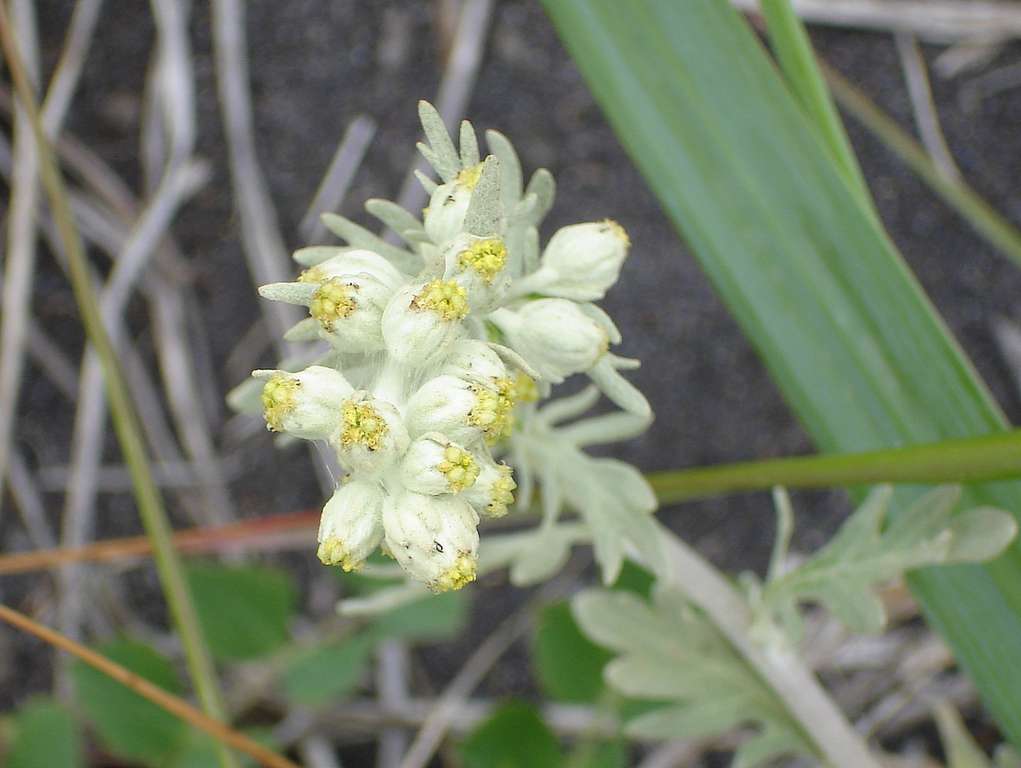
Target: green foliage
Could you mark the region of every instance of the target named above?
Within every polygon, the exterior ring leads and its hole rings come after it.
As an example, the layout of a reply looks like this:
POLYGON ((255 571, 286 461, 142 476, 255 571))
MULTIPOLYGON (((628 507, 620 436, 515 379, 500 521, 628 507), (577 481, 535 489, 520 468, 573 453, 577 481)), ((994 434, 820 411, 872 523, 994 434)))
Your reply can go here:
POLYGON ((228 566, 216 564, 191 564, 186 571, 199 619, 214 657, 221 660, 247 660, 263 655, 280 647, 288 640, 288 623, 295 606, 295 590, 290 575, 279 569, 254 566, 228 566))
POLYGON ((14 719, 14 734, 5 763, 8 768, 77 768, 83 765, 81 739, 78 727, 71 715, 56 703, 45 699, 35 699, 20 707, 14 719))
MULTIPOLYGON (((952 514, 961 492, 955 487, 939 488, 920 498, 891 522, 884 525, 893 491, 888 485, 873 491, 827 545, 800 566, 769 581, 762 590, 761 602, 771 612, 782 617, 791 635, 799 636, 796 605, 799 601, 812 600, 821 603, 854 632, 868 633, 881 631, 886 621, 883 603, 873 592, 875 587, 922 566, 987 560, 996 556, 1008 546, 1017 529, 1014 519, 1005 512, 985 507, 952 514)), ((789 514, 786 504, 780 503, 778 509, 781 531, 789 514)), ((781 550, 774 553, 774 564, 782 559, 786 542, 780 537, 781 550)))
MULTIPOLYGON (((866 212, 752 32, 729 3, 706 0, 679 3, 546 0, 546 9, 621 139, 752 342, 822 452, 857 452, 1003 431, 1005 419, 936 314, 877 220, 866 212)), ((1021 744, 1021 551, 1016 547, 990 565, 918 570, 908 579, 931 621, 948 640, 1014 744, 1021 744)), ((1021 514, 1021 488, 1016 482, 969 486, 966 506, 991 505, 1021 514)), ((899 495, 897 509, 918 492, 906 487, 899 495)))
MULTIPOLYGON (((106 675, 82 662, 76 662, 72 668, 78 706, 94 726, 102 744, 116 755, 148 765, 158 765, 167 759, 181 744, 186 729, 183 722, 106 675)), ((172 665, 167 659, 145 644, 125 639, 111 642, 97 649, 100 653, 152 683, 174 694, 180 693, 180 682, 172 665)))
POLYGON ((533 659, 541 687, 546 695, 555 699, 574 702, 595 702, 604 690, 602 671, 611 654, 594 644, 581 633, 566 602, 562 601, 545 606, 540 613, 533 645, 533 659))
POLYGON ((287 696, 294 702, 309 706, 318 706, 351 693, 365 675, 373 646, 373 638, 367 634, 348 638, 303 652, 288 664, 283 676, 283 685, 287 696))
POLYGON ((716 629, 676 591, 659 590, 650 603, 630 593, 593 590, 582 593, 574 599, 573 610, 581 628, 597 642, 619 655, 604 669, 607 683, 622 695, 664 702, 664 706, 644 712, 627 723, 626 733, 635 737, 674 739, 717 735, 748 723, 757 726, 757 734, 740 746, 735 759, 738 766, 755 766, 784 753, 814 754, 811 748, 779 700, 716 629))
POLYGON ((438 642, 449 639, 459 634, 464 628, 468 620, 469 603, 467 595, 460 591, 428 596, 393 609, 379 616, 369 629, 374 637, 402 639, 413 642, 438 642))
MULTIPOLYGON (((220 768, 218 744, 214 739, 196 730, 190 730, 188 739, 169 764, 169 768, 220 768)), ((270 747, 274 746, 269 736, 269 732, 263 729, 242 729, 246 735, 265 746, 270 747)), ((246 755, 236 755, 241 768, 257 768, 258 764, 254 759, 246 755)))
POLYGON ((560 768, 564 762, 557 739, 545 724, 534 707, 520 702, 510 702, 500 707, 485 721, 478 726, 459 746, 465 768, 560 768))

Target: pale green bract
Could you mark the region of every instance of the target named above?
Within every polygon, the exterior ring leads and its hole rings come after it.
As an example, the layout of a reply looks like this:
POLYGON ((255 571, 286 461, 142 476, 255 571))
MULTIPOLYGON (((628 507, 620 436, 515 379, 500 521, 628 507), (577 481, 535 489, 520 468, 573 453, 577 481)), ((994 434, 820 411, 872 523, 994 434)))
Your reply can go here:
POLYGON ((781 533, 767 582, 761 586, 750 574, 743 577, 753 605, 758 611, 760 629, 778 621, 795 642, 801 634, 798 605, 807 601, 822 604, 853 632, 878 633, 887 623, 883 604, 873 590, 911 570, 925 566, 986 561, 994 558, 1004 550, 1018 531, 1014 518, 1002 510, 980 507, 953 514, 961 490, 955 486, 941 487, 927 493, 887 524, 886 520, 893 488, 879 485, 844 524, 830 542, 801 565, 781 573, 791 526, 789 502, 781 491, 777 499, 778 529, 781 533))

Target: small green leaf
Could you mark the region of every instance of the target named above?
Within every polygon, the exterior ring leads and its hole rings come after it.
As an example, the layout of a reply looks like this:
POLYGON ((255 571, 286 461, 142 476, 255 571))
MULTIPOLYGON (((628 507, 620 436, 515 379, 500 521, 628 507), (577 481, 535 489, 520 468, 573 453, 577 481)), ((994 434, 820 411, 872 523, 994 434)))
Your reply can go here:
POLYGON ((14 734, 7 757, 6 768, 76 768, 83 765, 81 737, 77 726, 70 714, 57 704, 45 699, 35 699, 21 706, 15 717, 14 734))
POLYGON ((302 653, 290 663, 284 671, 283 682, 285 693, 294 702, 309 706, 316 706, 345 696, 353 691, 365 674, 373 644, 372 636, 361 635, 312 649, 302 653))
POLYGON ((370 630, 376 638, 387 637, 420 642, 437 642, 451 638, 461 632, 467 621, 469 604, 467 596, 462 592, 446 592, 409 603, 384 614, 375 621, 370 630))
POLYGON ((186 571, 198 615, 214 658, 222 660, 242 660, 254 658, 275 650, 288 640, 288 621, 294 609, 295 590, 289 575, 282 570, 252 566, 227 566, 214 564, 190 565, 186 571))
MULTIPOLYGON (((195 730, 191 730, 185 746, 178 752, 170 763, 168 768, 221 768, 218 744, 213 738, 195 730)), ((275 748, 270 731, 264 728, 241 729, 244 734, 266 747, 275 748)), ((236 758, 240 761, 240 768, 257 768, 258 764, 254 759, 246 755, 236 754, 236 758)))
POLYGON ((630 560, 625 560, 619 575, 613 586, 613 590, 628 591, 646 599, 650 596, 655 577, 649 571, 630 560))
POLYGON ((543 721, 540 715, 534 707, 520 702, 510 702, 500 707, 462 742, 460 749, 465 768, 560 768, 564 762, 557 739, 543 721))
MULTIPOLYGON (((791 615, 798 601, 811 600, 823 604, 842 622, 855 632, 874 633, 882 629, 886 619, 882 603, 873 592, 874 588, 911 570, 926 566, 988 559, 1003 551, 1017 532, 1016 521, 1007 513, 991 508, 978 508, 954 515, 954 507, 960 496, 959 489, 951 486, 938 488, 920 498, 883 529, 892 491, 887 485, 873 491, 859 509, 848 519, 829 543, 799 567, 768 582, 762 592, 763 602, 774 615, 791 615)), ((792 633, 793 625, 787 622, 788 633, 792 633)))
POLYGON ((649 709, 647 703, 626 723, 627 734, 653 738, 682 738, 688 736, 717 735, 752 722, 758 728, 749 751, 749 760, 765 752, 768 759, 782 753, 814 754, 810 746, 801 735, 781 702, 711 623, 676 590, 659 589, 651 602, 624 591, 588 590, 573 599, 573 613, 583 631, 596 642, 619 653, 606 667, 604 677, 611 688, 626 696, 669 703, 649 709))
POLYGON ((565 701, 582 702, 594 702, 604 690, 602 675, 603 669, 611 654, 597 646, 581 633, 571 614, 569 605, 562 601, 547 606, 541 611, 534 641, 534 661, 540 684, 545 693, 552 698, 565 701))
MULTIPOLYGON (((106 675, 82 662, 76 662, 72 668, 77 702, 82 711, 93 724, 101 741, 107 749, 119 756, 152 765, 162 762, 178 748, 186 731, 183 722, 106 675)), ((180 692, 180 682, 170 661, 145 644, 125 639, 106 644, 98 649, 101 654, 168 692, 176 694, 180 692)))

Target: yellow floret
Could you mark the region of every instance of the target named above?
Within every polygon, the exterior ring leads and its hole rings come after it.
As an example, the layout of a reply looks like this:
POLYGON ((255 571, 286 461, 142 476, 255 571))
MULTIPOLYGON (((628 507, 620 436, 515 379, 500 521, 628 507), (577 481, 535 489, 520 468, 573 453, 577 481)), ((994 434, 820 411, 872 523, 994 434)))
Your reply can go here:
POLYGON ((443 458, 437 466, 438 471, 445 475, 448 484, 448 488, 451 493, 457 493, 472 486, 478 477, 479 471, 477 463, 471 454, 457 446, 449 445, 444 450, 443 458))
POLYGON ((425 285, 421 291, 415 296, 411 304, 413 309, 434 311, 445 321, 458 321, 466 317, 469 311, 469 305, 466 291, 462 286, 451 280, 434 279, 425 285))
POLYGON ((442 592, 461 589, 476 579, 476 560, 466 553, 460 553, 452 566, 429 585, 434 592, 442 592))
POLYGON ((510 378, 500 378, 494 380, 493 388, 477 385, 471 387, 477 399, 468 416, 468 424, 481 428, 487 443, 492 444, 510 436, 513 429, 513 410, 515 403, 514 384, 510 378))
POLYGON ((457 175, 455 179, 455 183, 464 187, 469 190, 473 190, 477 185, 481 177, 484 164, 480 163, 476 165, 462 170, 457 175))
POLYGON ((602 223, 605 228, 612 234, 622 241, 625 247, 626 248, 630 247, 630 239, 625 229, 617 222, 611 219, 605 219, 602 223))
POLYGON ((497 274, 505 267, 507 255, 507 250, 502 240, 494 238, 479 241, 459 253, 459 263, 463 269, 470 269, 477 273, 487 284, 492 283, 497 274))
POLYGON ((346 282, 339 278, 332 278, 321 283, 313 295, 309 310, 312 317, 317 320, 325 331, 332 331, 335 322, 351 315, 357 307, 357 303, 353 295, 358 287, 346 282))
POLYGON ((358 568, 360 564, 353 561, 347 552, 343 541, 338 537, 330 537, 320 543, 317 552, 317 556, 324 565, 329 566, 334 566, 339 565, 345 572, 349 572, 358 568))
POLYGON ((487 513, 493 517, 501 517, 507 514, 509 505, 513 504, 514 498, 513 494, 516 484, 512 477, 512 469, 505 464, 500 464, 498 468, 501 476, 491 485, 490 499, 486 507, 487 513))
POLYGON ((285 374, 276 374, 269 379, 264 386, 262 393, 262 401, 267 428, 272 431, 283 431, 283 419, 296 408, 297 392, 300 387, 300 381, 285 374))
POLYGON ((514 398, 517 403, 537 402, 539 398, 538 388, 534 379, 520 370, 516 374, 514 380, 514 398))
POLYGON ((374 451, 379 449, 388 431, 388 426, 375 408, 369 402, 355 402, 349 400, 342 405, 342 420, 341 443, 345 448, 355 443, 374 451))

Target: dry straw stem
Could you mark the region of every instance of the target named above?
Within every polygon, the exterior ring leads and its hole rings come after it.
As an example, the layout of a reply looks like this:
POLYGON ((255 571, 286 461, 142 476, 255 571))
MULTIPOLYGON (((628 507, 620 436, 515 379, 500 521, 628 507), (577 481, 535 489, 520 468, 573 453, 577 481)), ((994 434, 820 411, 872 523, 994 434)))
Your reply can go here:
MULTIPOLYGON (((914 35, 926 41, 948 43, 963 41, 1011 39, 1021 36, 1021 8, 1014 2, 986 2, 982 0, 865 0, 792 0, 793 9, 807 23, 885 31, 903 32, 914 35)), ((731 0, 733 5, 743 11, 757 12, 760 0, 731 0)))
POLYGON ((83 245, 75 227, 66 192, 48 140, 43 129, 33 93, 21 60, 5 6, 0 3, 0 40, 17 92, 30 119, 35 135, 41 175, 69 262, 72 285, 87 334, 104 365, 108 392, 116 433, 135 480, 135 495, 141 517, 154 546, 157 568, 173 618, 181 637, 192 678, 204 708, 213 715, 222 716, 223 709, 217 682, 179 561, 172 545, 170 527, 159 492, 152 481, 136 414, 120 372, 116 355, 106 332, 93 290, 83 245))
POLYGON ((300 768, 296 764, 196 709, 180 698, 170 694, 124 667, 40 624, 25 615, 6 606, 0 604, 0 619, 30 634, 59 649, 69 653, 160 707, 225 744, 247 754, 268 768, 300 768))

